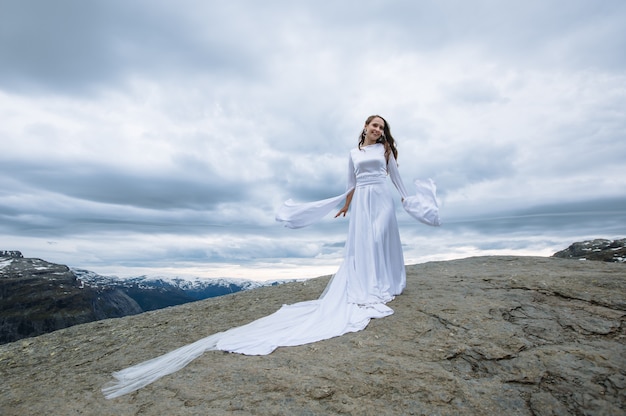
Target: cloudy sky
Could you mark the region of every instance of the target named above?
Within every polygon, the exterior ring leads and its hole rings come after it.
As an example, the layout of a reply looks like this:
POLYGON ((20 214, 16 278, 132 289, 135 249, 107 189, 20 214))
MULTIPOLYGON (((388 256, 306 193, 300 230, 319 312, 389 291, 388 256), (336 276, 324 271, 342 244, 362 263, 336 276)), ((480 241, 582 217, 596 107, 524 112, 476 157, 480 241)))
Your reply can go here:
POLYGON ((366 116, 376 113, 386 117, 398 143, 400 171, 408 186, 413 178, 432 178, 437 182, 445 226, 431 230, 398 211, 407 261, 509 251, 534 254, 587 234, 575 231, 578 211, 599 213, 595 217, 615 220, 588 231, 591 237, 624 237, 626 229, 619 221, 626 210, 626 2, 619 0, 386 0, 248 1, 0 0, 0 249, 21 250, 26 256, 117 275, 134 275, 144 272, 266 278, 331 273, 340 260, 348 220, 329 219, 305 230, 287 230, 274 223, 274 209, 286 198, 304 201, 329 197, 344 192, 348 150, 355 145, 366 116), (562 223, 564 213, 571 218, 560 225, 561 239, 541 238, 540 225, 562 223), (465 235, 472 222, 483 234, 465 235))

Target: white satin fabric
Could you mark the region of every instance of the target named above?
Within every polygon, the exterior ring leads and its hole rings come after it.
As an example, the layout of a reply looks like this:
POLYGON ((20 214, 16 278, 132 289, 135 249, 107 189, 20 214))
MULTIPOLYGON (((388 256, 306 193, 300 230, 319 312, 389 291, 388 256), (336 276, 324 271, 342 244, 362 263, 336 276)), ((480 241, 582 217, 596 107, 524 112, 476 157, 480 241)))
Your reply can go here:
POLYGON ((291 228, 304 227, 320 219, 336 207, 351 190, 355 190, 351 205, 349 228, 343 262, 319 299, 288 305, 284 305, 276 312, 245 325, 212 335, 161 356, 113 374, 116 380, 103 388, 103 392, 108 399, 132 392, 182 368, 207 350, 219 350, 250 355, 267 355, 278 347, 302 345, 365 329, 371 318, 380 318, 392 314, 393 310, 384 305, 404 290, 406 279, 403 256, 392 197, 386 181, 388 175, 403 199, 403 206, 411 216, 429 225, 439 225, 438 208, 433 181, 417 182, 418 192, 411 196, 407 194, 392 156, 387 164, 383 145, 377 144, 350 151, 347 190, 344 194, 321 201, 299 204, 289 200, 277 212, 276 219, 291 228))

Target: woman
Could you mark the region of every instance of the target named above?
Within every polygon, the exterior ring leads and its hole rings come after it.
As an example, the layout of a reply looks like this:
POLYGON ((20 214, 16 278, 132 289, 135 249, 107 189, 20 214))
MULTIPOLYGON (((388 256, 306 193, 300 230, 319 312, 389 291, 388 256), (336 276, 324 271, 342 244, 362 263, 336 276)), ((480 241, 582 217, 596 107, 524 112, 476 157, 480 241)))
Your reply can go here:
POLYGON ((393 201, 385 180, 388 175, 402 197, 403 207, 415 218, 429 225, 439 225, 438 209, 433 181, 425 183, 416 181, 417 195, 408 196, 397 169, 397 150, 387 122, 381 116, 373 115, 366 120, 357 148, 350 152, 347 190, 344 194, 321 201, 295 205, 290 199, 277 212, 276 219, 291 228, 299 228, 313 223, 327 214, 345 198, 345 203, 335 217, 345 216, 352 205, 343 262, 319 299, 284 306, 276 312, 246 325, 215 334, 156 358, 113 374, 117 381, 106 386, 103 391, 108 399, 129 393, 182 368, 205 351, 219 350, 251 355, 266 355, 281 346, 296 346, 334 337, 364 329, 372 318, 380 318, 392 314, 393 310, 384 305, 404 290, 406 280, 404 263, 393 201))
POLYGON ((370 116, 366 121, 357 149, 350 151, 348 188, 351 188, 346 198, 346 203, 337 214, 345 216, 353 200, 354 204, 349 226, 349 236, 346 242, 345 253, 345 261, 349 269, 348 286, 348 301, 360 304, 385 303, 404 290, 406 280, 404 262, 393 202, 386 181, 387 173, 403 198, 408 195, 397 171, 396 159, 398 154, 388 123, 381 116, 370 116))

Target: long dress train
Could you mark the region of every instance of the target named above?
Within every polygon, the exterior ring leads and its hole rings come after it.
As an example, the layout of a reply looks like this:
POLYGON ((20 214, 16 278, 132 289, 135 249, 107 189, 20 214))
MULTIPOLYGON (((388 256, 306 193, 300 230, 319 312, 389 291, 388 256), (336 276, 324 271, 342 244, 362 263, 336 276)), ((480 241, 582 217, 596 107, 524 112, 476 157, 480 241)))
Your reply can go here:
POLYGON ((424 182, 416 181, 417 192, 413 195, 408 195, 398 172, 395 159, 391 156, 388 163, 384 157, 384 145, 377 144, 352 150, 349 157, 348 184, 345 194, 323 200, 298 205, 289 200, 277 212, 276 219, 291 228, 300 228, 317 221, 334 209, 354 188, 349 226, 342 264, 318 299, 283 306, 276 312, 245 325, 212 335, 163 355, 112 374, 116 380, 106 385, 102 390, 108 399, 132 392, 182 368, 206 351, 218 350, 251 355, 267 355, 280 346, 297 346, 363 330, 372 318, 380 318, 394 313, 386 304, 405 289, 406 278, 402 250, 392 197, 385 179, 389 176, 403 199, 403 207, 411 216, 429 225, 439 226, 439 218, 435 184, 431 180, 424 182))

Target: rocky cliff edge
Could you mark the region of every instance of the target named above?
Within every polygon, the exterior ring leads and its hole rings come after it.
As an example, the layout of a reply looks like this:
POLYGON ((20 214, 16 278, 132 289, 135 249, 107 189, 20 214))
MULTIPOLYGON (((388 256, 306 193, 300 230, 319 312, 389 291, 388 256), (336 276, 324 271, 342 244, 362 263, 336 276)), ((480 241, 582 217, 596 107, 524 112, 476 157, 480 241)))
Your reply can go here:
POLYGON ((281 304, 316 298, 326 285, 327 277, 235 294, 132 316, 89 323, 0 346, 0 415, 44 414, 119 415, 326 415, 333 414, 376 415, 617 415, 626 412, 626 269, 624 264, 534 257, 479 257, 408 266, 408 288, 390 304, 396 314, 373 322, 364 331, 300 347, 280 348, 269 356, 253 357, 210 351, 180 371, 134 393, 109 401, 100 392, 112 372, 161 354, 221 330, 240 325, 275 311, 281 304))

